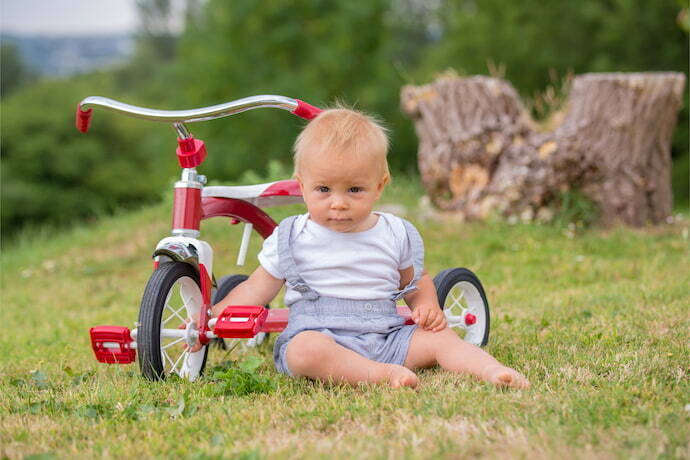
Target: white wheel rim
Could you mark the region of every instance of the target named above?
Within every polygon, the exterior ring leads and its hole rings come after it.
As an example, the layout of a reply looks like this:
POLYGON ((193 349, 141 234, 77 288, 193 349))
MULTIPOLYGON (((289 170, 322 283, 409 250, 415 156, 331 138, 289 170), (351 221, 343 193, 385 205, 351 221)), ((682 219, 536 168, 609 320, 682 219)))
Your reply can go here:
MULTIPOLYGON (((187 318, 197 318, 203 304, 203 299, 200 289, 194 280, 186 276, 178 279, 172 286, 167 295, 163 309, 161 320, 161 329, 174 329, 185 323, 187 318)), ((165 375, 177 374, 178 376, 194 381, 199 375, 205 352, 205 346, 198 351, 193 353, 189 352, 184 337, 166 337, 161 334, 160 343, 161 358, 165 375)))
POLYGON ((479 290, 472 283, 465 281, 460 281, 454 285, 449 291, 444 302, 443 308, 449 327, 464 331, 464 340, 475 345, 481 346, 487 324, 486 309, 479 290), (470 326, 465 323, 465 317, 468 312, 476 317, 476 322, 470 326))

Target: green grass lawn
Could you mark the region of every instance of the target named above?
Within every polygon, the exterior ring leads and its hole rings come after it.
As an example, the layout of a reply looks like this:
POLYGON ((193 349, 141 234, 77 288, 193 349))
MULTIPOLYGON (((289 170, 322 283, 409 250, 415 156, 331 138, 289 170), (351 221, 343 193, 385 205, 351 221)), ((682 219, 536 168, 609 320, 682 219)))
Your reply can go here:
MULTIPOLYGON (((448 218, 432 218, 417 204, 421 192, 416 180, 400 178, 387 190, 383 203, 402 205, 425 239, 427 269, 433 274, 452 266, 464 266, 476 272, 485 286, 491 307, 492 329, 487 350, 503 362, 525 373, 533 385, 527 391, 501 391, 470 378, 435 369, 420 372, 420 392, 374 386, 350 387, 325 385, 286 378, 273 369, 270 346, 238 353, 266 358, 258 373, 272 384, 270 392, 243 396, 210 396, 208 379, 192 383, 175 379, 156 384, 139 378, 137 365, 111 366, 96 363, 91 352, 87 328, 100 324, 134 325, 143 288, 152 268, 150 254, 157 241, 168 234, 169 203, 105 219, 89 226, 26 238, 5 249, 2 258, 2 333, 0 337, 0 455, 14 459, 41 453, 45 457, 182 457, 189 458, 335 457, 452 456, 597 458, 690 458, 690 257, 687 213, 668 225, 642 229, 586 229, 496 222, 463 224, 448 218)), ((260 241, 254 237, 247 267, 234 267, 241 229, 219 220, 206 223, 203 237, 215 246, 215 275, 252 272, 260 241)), ((303 210, 299 206, 271 212, 278 219, 303 210)))

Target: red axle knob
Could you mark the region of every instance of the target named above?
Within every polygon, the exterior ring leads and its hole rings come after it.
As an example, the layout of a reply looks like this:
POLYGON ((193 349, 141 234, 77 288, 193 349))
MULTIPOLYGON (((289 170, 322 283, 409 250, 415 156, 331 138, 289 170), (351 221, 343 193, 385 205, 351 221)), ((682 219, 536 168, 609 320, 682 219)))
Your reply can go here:
POLYGON ((467 313, 465 316, 464 320, 466 325, 471 325, 475 324, 477 319, 476 316, 470 313, 467 313))

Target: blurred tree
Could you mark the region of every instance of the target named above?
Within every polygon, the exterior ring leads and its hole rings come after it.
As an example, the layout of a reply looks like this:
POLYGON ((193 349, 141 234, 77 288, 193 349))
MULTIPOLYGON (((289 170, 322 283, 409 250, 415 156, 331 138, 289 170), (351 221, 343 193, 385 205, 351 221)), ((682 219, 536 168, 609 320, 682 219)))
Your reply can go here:
POLYGON ((29 84, 35 80, 36 76, 25 64, 21 58, 16 46, 12 44, 3 42, 0 47, 0 97, 5 97, 13 91, 21 86, 29 84))
POLYGON ((141 127, 132 120, 101 112, 97 113, 88 136, 81 134, 74 128, 74 106, 84 95, 110 87, 109 78, 99 73, 66 81, 43 82, 17 91, 2 101, 2 135, 0 142, 2 154, 2 238, 6 239, 28 224, 65 224, 77 218, 93 217, 116 209, 159 200, 168 176, 161 173, 161 156, 149 151, 141 127))
POLYGON ((180 33, 189 15, 189 11, 198 9, 198 0, 137 0, 136 4, 139 15, 139 25, 134 37, 135 47, 134 55, 129 62, 115 73, 115 82, 117 89, 121 92, 134 93, 148 101, 152 101, 170 98, 167 94, 169 79, 169 69, 177 57, 180 33), (147 94, 152 97, 146 99, 147 94))
POLYGON ((677 22, 680 28, 687 34, 690 32, 690 17, 689 13, 690 5, 690 0, 678 0, 678 4, 680 5, 680 10, 677 16, 677 22))
MULTIPOLYGON (((330 104, 337 98, 383 117, 387 125, 393 128, 393 150, 391 161, 395 169, 414 168, 416 147, 410 124, 399 113, 399 88, 403 81, 396 70, 410 64, 423 48, 426 38, 418 29, 417 19, 408 16, 406 24, 398 21, 403 14, 391 10, 389 0, 363 2, 303 0, 287 3, 277 0, 269 0, 258 3, 250 0, 224 1, 208 0, 202 13, 189 23, 181 42, 179 66, 181 103, 187 105, 208 104, 261 93, 285 94, 319 105, 330 104), (409 133, 404 144, 398 142, 400 130, 409 133), (401 36, 415 41, 400 41, 401 36)), ((269 158, 279 158, 289 163, 289 150, 301 123, 288 119, 285 114, 253 112, 231 120, 220 121, 201 128, 198 132, 208 139, 210 148, 232 150, 232 158, 210 152, 209 167, 222 177, 237 177, 243 170, 264 168, 269 158)))
POLYGON ((553 69, 563 76, 569 70, 579 73, 590 72, 671 70, 687 71, 688 41, 675 22, 679 10, 676 0, 658 0, 654 2, 639 0, 585 0, 578 2, 547 2, 532 0, 509 4, 498 0, 462 0, 445 2, 439 13, 443 24, 443 37, 438 46, 431 50, 425 63, 425 77, 436 69, 450 66, 464 73, 485 73, 488 58, 506 65, 506 78, 528 95, 549 85, 549 72, 553 69))
POLYGON ((176 18, 173 12, 172 0, 137 0, 137 6, 139 13, 140 25, 138 35, 137 44, 139 48, 138 52, 161 61, 169 61, 175 57, 177 44, 177 34, 175 30, 175 22, 176 18))

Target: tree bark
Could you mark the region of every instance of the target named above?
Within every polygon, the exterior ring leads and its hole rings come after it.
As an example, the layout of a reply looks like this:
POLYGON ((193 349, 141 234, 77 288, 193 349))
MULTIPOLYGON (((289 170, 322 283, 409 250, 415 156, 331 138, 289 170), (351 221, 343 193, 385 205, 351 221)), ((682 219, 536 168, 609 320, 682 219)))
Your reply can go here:
POLYGON ((597 205, 602 223, 606 225, 619 222, 634 226, 662 222, 672 212, 670 141, 682 100, 685 77, 683 73, 608 73, 579 75, 574 78, 565 108, 556 114, 561 119, 551 131, 540 130, 523 106, 517 93, 511 84, 501 79, 479 76, 463 78, 443 77, 428 85, 403 87, 401 93, 402 110, 413 120, 420 143, 418 157, 422 181, 433 203, 442 209, 453 211, 468 219, 482 219, 493 213, 529 220, 552 216, 562 192, 577 189, 597 205))

